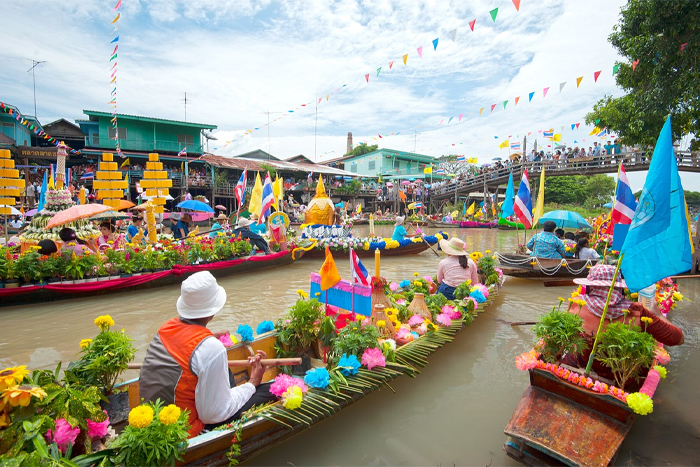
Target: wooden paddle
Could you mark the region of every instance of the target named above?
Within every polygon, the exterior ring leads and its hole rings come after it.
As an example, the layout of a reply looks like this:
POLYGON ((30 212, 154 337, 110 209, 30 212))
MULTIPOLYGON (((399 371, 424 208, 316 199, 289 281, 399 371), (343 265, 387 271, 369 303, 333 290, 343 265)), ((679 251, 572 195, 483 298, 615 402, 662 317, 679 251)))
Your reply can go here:
MULTIPOLYGON (((440 258, 440 256, 425 239, 422 235, 421 238, 426 244, 433 253, 439 258, 440 258)), ((409 228, 413 228, 415 232, 415 230, 416 230, 414 226, 409 222, 409 228)))
MULTIPOLYGON (((259 362, 264 366, 288 366, 297 365, 301 364, 302 358, 281 358, 277 359, 263 359, 259 362)), ((228 360, 228 367, 249 367, 253 365, 247 360, 228 360)), ((141 369, 143 363, 129 363, 127 367, 129 369, 141 369)))

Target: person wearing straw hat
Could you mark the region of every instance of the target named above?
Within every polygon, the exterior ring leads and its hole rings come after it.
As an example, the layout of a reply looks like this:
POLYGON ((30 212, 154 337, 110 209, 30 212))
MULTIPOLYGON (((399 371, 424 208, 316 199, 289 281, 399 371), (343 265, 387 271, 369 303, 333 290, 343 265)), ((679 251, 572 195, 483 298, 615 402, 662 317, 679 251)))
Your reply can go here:
POLYGON ((468 258, 468 253, 465 249, 465 243, 459 238, 453 237, 448 240, 442 239, 439 243, 441 249, 449 256, 438 263, 437 282, 439 285, 438 292, 445 296, 449 300, 454 300, 454 292, 457 286, 469 280, 473 286, 479 282, 477 266, 472 259, 468 258))
POLYGON ((251 245, 260 251, 262 251, 266 254, 270 254, 271 252, 267 243, 263 238, 263 237, 256 233, 251 231, 249 226, 254 222, 244 217, 239 217, 235 228, 232 232, 232 235, 239 236, 244 239, 248 239, 251 245))
MULTIPOLYGON (((617 322, 634 325, 641 332, 646 332, 654 337, 657 341, 669 346, 680 345, 685 341, 683 331, 661 316, 657 316, 645 308, 643 304, 629 301, 625 294, 626 283, 622 277, 618 276, 613 289, 603 324, 602 332, 610 323, 617 322)), ((593 341, 598 330, 614 275, 615 266, 609 265, 597 265, 590 268, 587 278, 575 278, 574 283, 583 286, 579 299, 574 301, 569 308, 569 312, 580 316, 583 320, 583 327, 588 344, 588 349, 581 354, 573 363, 577 363, 584 367, 588 360, 593 341)), ((594 361, 593 369, 601 376, 608 377, 612 376, 610 370, 594 361)))
MULTIPOLYGON (((408 235, 406 229, 403 225, 405 221, 405 216, 395 216, 395 225, 394 230, 392 235, 392 239, 399 242, 403 240, 407 237, 412 238, 412 237, 421 236, 421 233, 417 232, 413 235, 408 235)), ((409 228, 413 226, 409 222, 409 228)))
POLYGON ((210 232, 208 236, 212 238, 218 236, 219 232, 227 233, 225 232, 229 229, 228 222, 228 218, 222 211, 216 219, 216 222, 211 226, 210 232))
POLYGON ((261 384, 265 368, 259 360, 266 358, 266 353, 260 350, 248 360, 252 363, 249 381, 237 387, 228 366, 226 348, 218 338, 229 331, 213 333, 206 327, 226 303, 227 293, 207 270, 193 274, 181 284, 181 294, 176 303, 176 308, 179 316, 171 319, 162 325, 149 345, 140 373, 139 384, 139 396, 147 402, 159 399, 166 405, 172 404, 189 411, 190 437, 196 436, 205 429, 211 429, 219 425, 229 423, 249 408, 276 399, 269 391, 269 383, 261 384))

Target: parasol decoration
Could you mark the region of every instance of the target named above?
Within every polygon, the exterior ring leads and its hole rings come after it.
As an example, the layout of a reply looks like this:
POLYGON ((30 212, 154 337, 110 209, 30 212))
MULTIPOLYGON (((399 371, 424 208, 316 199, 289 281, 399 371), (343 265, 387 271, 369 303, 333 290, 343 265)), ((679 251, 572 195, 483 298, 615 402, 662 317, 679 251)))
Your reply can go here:
POLYGON ((127 200, 121 199, 119 201, 119 205, 120 206, 116 207, 116 210, 120 211, 122 210, 129 209, 135 206, 135 203, 132 202, 127 200))
POLYGON ((100 220, 129 219, 133 216, 129 213, 123 212, 119 212, 112 210, 107 211, 103 212, 90 217, 91 220, 100 220))
POLYGON ((228 209, 224 206, 219 204, 220 205, 216 205, 215 208, 223 211, 225 211, 228 209))
POLYGON ((100 204, 87 204, 85 205, 76 205, 71 207, 56 214, 50 219, 45 228, 47 230, 51 228, 61 226, 78 220, 90 218, 95 215, 110 210, 111 207, 100 204))

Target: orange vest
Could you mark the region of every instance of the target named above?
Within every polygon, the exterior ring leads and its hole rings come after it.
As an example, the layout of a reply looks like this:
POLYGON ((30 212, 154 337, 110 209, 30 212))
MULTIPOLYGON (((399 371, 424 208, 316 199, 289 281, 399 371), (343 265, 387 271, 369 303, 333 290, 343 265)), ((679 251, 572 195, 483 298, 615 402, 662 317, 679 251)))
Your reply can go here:
POLYGON ((202 340, 213 335, 209 329, 203 326, 184 323, 178 318, 174 318, 163 324, 158 332, 162 342, 167 351, 180 366, 182 370, 182 374, 175 387, 175 403, 179 408, 189 410, 189 423, 192 427, 188 430, 190 437, 196 436, 204 429, 204 423, 199 419, 195 403, 195 390, 198 379, 190 370, 191 355, 202 340))

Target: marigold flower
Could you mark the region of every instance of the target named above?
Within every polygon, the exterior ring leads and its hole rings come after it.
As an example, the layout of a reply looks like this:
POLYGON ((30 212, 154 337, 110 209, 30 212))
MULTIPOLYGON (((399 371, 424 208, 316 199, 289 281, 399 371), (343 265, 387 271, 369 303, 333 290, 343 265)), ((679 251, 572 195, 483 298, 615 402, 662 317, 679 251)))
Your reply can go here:
POLYGON ((651 398, 647 395, 642 393, 637 392, 630 394, 627 398, 627 403, 630 408, 636 413, 641 415, 645 415, 653 412, 653 402, 651 398))
POLYGON ((154 413, 152 408, 147 405, 141 405, 131 410, 128 417, 129 425, 135 428, 144 428, 150 425, 153 420, 154 413))
POLYGON ((422 285, 423 284, 419 281, 414 281, 414 285, 418 287, 421 287, 422 285))
POLYGON ((111 316, 109 315, 98 316, 94 321, 94 324, 99 327, 102 331, 107 331, 110 327, 114 325, 115 323, 111 316))
POLYGON ((303 395, 301 389, 297 386, 290 386, 282 396, 283 406, 291 411, 300 407, 303 399, 303 395))
POLYGON ((378 320, 377 323, 376 323, 379 328, 382 328, 386 326, 386 322, 383 320, 378 320))
POLYGON ((20 406, 25 407, 29 405, 32 396, 36 397, 41 400, 48 395, 41 387, 39 387, 25 385, 21 386, 15 386, 8 389, 3 393, 3 399, 4 403, 12 407, 20 406))
POLYGON ((171 425, 177 422, 181 414, 181 410, 175 404, 170 404, 161 410, 159 414, 159 419, 162 424, 167 425, 171 425))
POLYGON ((0 392, 6 389, 22 382, 25 377, 30 373, 26 369, 26 365, 17 366, 4 369, 0 374, 0 392))
POLYGON ((83 349, 87 349, 90 345, 92 343, 93 339, 88 338, 86 339, 82 339, 80 342, 80 348, 83 349))
POLYGON ((667 369, 664 367, 660 365, 656 365, 652 368, 654 369, 658 372, 661 379, 665 379, 667 375, 667 369))
POLYGON ((653 319, 649 317, 641 317, 640 319, 643 323, 650 324, 653 322, 653 319))

